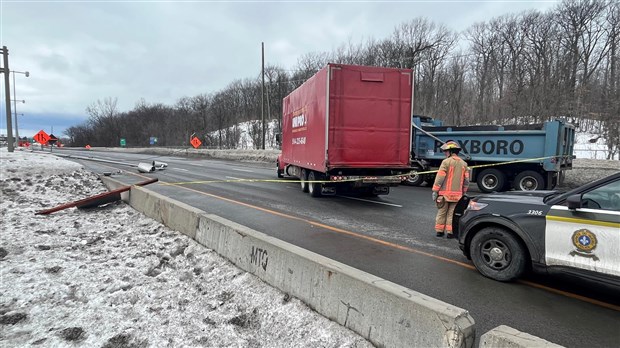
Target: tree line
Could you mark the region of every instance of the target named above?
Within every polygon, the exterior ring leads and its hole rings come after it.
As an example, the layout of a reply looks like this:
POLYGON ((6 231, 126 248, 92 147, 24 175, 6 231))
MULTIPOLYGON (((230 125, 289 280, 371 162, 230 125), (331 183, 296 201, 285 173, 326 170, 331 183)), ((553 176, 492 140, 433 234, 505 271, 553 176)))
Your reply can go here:
POLYGON ((86 110, 90 118, 84 124, 68 128, 66 134, 73 146, 118 146, 121 138, 125 138, 129 145, 148 146, 149 137, 157 135, 160 146, 187 146, 190 136, 198 136, 205 146, 215 148, 235 148, 239 146, 241 129, 236 125, 250 121, 249 136, 257 148, 262 144, 261 108, 263 101, 265 119, 276 122, 276 128, 266 133, 266 146, 275 146, 274 134, 279 132, 283 98, 328 63, 410 68, 415 71, 414 114, 430 116, 452 125, 489 124, 513 124, 524 121, 536 123, 560 117, 607 140, 609 158, 620 151, 620 104, 619 83, 620 3, 613 0, 565 0, 546 12, 534 10, 501 16, 474 24, 461 33, 421 17, 396 25, 390 37, 357 43, 348 42, 329 52, 311 52, 301 56, 292 71, 275 65, 266 65, 264 91, 261 76, 233 81, 222 90, 180 98, 174 105, 148 104, 141 99, 131 111, 119 111, 115 98, 110 97, 94 102, 86 110))

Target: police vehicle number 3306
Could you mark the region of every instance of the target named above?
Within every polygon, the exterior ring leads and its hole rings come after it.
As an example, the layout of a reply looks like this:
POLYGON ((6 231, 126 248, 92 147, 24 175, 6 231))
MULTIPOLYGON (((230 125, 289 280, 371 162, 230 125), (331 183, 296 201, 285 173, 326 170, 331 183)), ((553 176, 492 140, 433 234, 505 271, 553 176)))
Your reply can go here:
POLYGON ((620 172, 605 178, 564 193, 556 191, 535 191, 495 193, 461 200, 455 210, 453 228, 458 235, 459 247, 483 275, 499 281, 510 281, 520 277, 529 266, 537 271, 567 273, 620 287, 620 172))

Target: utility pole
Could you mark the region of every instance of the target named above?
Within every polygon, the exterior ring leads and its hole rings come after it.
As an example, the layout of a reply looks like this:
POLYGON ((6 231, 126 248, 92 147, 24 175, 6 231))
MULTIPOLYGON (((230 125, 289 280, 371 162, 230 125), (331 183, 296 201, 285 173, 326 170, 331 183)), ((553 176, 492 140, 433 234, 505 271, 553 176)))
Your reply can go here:
POLYGON ((262 147, 261 147, 264 151, 265 147, 265 127, 264 106, 264 95, 265 83, 264 62, 264 42, 261 43, 262 63, 262 76, 261 97, 261 109, 262 131, 262 147))
MULTIPOLYGON (((16 147, 19 147, 19 140, 20 140, 18 128, 18 114, 16 109, 16 105, 18 100, 16 100, 16 91, 15 74, 18 73, 24 74, 27 77, 29 77, 29 72, 27 71, 23 72, 17 71, 13 70, 15 71, 12 71, 13 77, 13 110, 15 117, 14 116, 15 139, 16 147)), ((21 100, 22 103, 25 103, 25 100, 21 100)))
POLYGON ((13 101, 14 105, 13 106, 13 110, 15 114, 15 139, 16 147, 19 147, 19 142, 18 123, 16 107, 17 100, 16 99, 16 91, 15 76, 15 72, 13 72, 13 101))
POLYGON ((10 74, 8 58, 9 52, 7 47, 3 45, 1 53, 3 54, 4 66, 2 70, 4 74, 5 80, 5 92, 6 106, 7 128, 7 138, 8 152, 14 152, 14 143, 12 131, 12 127, 10 95, 10 79, 9 74, 10 74))

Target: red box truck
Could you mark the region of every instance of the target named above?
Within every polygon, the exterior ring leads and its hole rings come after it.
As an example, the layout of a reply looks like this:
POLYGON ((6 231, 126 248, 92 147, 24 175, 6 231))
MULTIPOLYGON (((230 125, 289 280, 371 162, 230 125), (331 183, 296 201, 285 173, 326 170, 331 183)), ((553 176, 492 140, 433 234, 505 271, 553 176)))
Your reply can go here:
POLYGON ((282 152, 277 161, 277 177, 289 176, 299 178, 302 191, 308 192, 314 197, 352 191, 373 195, 389 194, 389 187, 399 185, 410 170, 411 126, 413 82, 413 73, 411 69, 403 69, 335 64, 328 64, 287 96, 283 100, 282 134, 279 138, 282 152))

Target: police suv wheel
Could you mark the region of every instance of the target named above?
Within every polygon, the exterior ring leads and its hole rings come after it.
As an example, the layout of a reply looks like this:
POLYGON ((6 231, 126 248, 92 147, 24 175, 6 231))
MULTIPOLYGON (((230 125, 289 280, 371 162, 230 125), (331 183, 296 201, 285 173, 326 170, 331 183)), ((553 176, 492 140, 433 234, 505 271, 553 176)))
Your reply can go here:
POLYGON ((514 280, 518 278, 522 275, 526 268, 527 263, 525 250, 521 243, 510 233, 505 229, 498 227, 488 227, 479 231, 473 238, 470 245, 470 255, 475 266, 481 274, 492 279, 505 282, 514 280))

